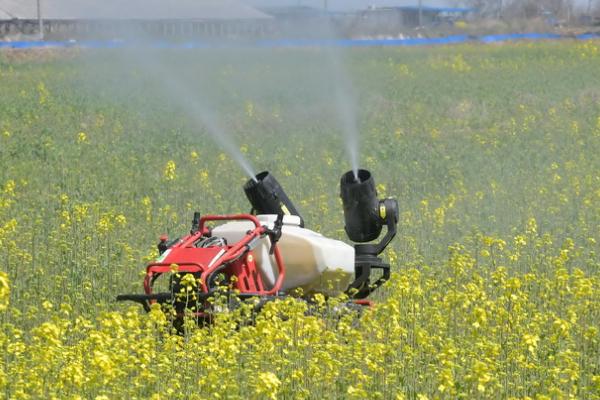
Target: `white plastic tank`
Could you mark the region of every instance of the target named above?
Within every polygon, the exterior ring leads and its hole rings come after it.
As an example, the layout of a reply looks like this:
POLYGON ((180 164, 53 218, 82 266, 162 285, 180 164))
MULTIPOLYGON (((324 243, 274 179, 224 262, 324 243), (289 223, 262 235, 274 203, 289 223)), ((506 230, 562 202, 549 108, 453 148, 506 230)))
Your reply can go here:
MULTIPOLYGON (((355 255, 353 247, 343 242, 325 237, 311 230, 300 227, 300 218, 296 216, 285 215, 283 219, 282 235, 278 245, 286 270, 282 290, 289 291, 300 287, 305 294, 314 293, 321 293, 332 296, 340 294, 347 289, 354 277, 354 267, 355 255)), ((271 246, 269 237, 264 237, 253 250, 256 262, 261 272, 264 283, 268 287, 272 287, 278 276, 278 271, 275 259, 269 252, 271 246)), ((225 238, 230 245, 244 238, 247 231, 254 228, 254 224, 249 221, 231 221, 215 227, 212 231, 212 235, 225 238)), ((272 228, 277 217, 276 215, 257 215, 258 219, 262 224, 272 228)))

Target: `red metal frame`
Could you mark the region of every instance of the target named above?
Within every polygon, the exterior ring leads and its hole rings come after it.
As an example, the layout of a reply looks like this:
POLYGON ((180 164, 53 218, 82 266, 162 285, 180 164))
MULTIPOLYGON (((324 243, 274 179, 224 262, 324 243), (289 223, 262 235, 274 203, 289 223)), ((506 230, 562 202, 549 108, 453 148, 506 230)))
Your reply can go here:
MULTIPOLYGON (((144 282, 144 290, 146 294, 152 294, 152 286, 155 275, 171 272, 171 265, 178 264, 178 272, 200 274, 200 290, 207 294, 209 290, 207 283, 213 273, 227 265, 226 269, 230 269, 229 275, 237 277, 238 281, 234 286, 242 293, 250 293, 259 296, 276 295, 281 289, 285 276, 285 266, 278 247, 276 243, 273 244, 273 251, 278 270, 278 277, 271 289, 265 289, 259 272, 248 247, 253 240, 258 239, 268 233, 268 228, 261 225, 259 221, 254 215, 246 214, 235 214, 231 215, 204 215, 200 220, 198 232, 188 235, 170 248, 171 252, 165 259, 170 261, 150 263, 147 267, 144 282), (251 230, 239 241, 231 245, 212 248, 194 248, 192 244, 211 232, 206 226, 206 222, 217 221, 229 221, 231 220, 247 220, 254 223, 255 228, 251 230), (198 260, 177 260, 177 249, 193 249, 196 253, 198 260), (212 265, 206 262, 207 258, 211 260, 212 265)), ((191 250, 180 251, 190 257, 191 250)))

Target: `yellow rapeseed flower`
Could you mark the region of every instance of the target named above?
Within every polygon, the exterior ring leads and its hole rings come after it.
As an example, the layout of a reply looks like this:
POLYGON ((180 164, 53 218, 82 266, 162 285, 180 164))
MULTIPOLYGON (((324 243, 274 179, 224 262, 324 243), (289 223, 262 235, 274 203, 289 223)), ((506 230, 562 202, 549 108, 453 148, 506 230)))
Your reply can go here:
POLYGON ((79 132, 77 136, 77 143, 79 143, 79 144, 87 142, 87 134, 84 132, 79 132))
POLYGON ((10 292, 10 288, 8 275, 5 273, 0 271, 0 311, 4 311, 8 308, 10 292))
POLYGON ((256 394, 264 396, 269 399, 276 400, 277 396, 278 390, 281 384, 281 382, 275 374, 271 372, 260 372, 258 375, 258 381, 255 387, 256 394))
POLYGON ((173 160, 169 160, 166 164, 163 173, 164 178, 168 181, 172 181, 176 179, 176 164, 173 160))

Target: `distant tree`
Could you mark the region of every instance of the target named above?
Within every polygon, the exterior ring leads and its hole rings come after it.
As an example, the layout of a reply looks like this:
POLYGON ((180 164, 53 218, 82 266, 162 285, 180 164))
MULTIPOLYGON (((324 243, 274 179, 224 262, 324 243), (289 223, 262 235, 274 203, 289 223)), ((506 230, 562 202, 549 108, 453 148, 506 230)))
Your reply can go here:
MULTIPOLYGON (((550 14, 557 18, 569 21, 574 13, 575 0, 504 0, 503 10, 506 17, 518 17, 531 18, 542 15, 543 13, 550 14)), ((600 0, 591 0, 594 1, 600 2, 600 0)))
POLYGON ((541 10, 539 5, 537 1, 530 0, 525 2, 523 6, 523 14, 525 18, 530 19, 528 18, 533 18, 539 15, 541 10))
POLYGON ((462 3, 469 7, 476 9, 479 14, 484 16, 488 16, 497 14, 498 9, 502 7, 502 0, 467 0, 462 3))
MULTIPOLYGON (((543 12, 550 13, 558 18, 569 20, 573 14, 575 4, 575 0, 461 0, 454 0, 452 3, 456 5, 463 5, 477 9, 479 14, 483 16, 506 17, 519 17, 532 18, 538 16, 543 12)), ((600 13, 600 0, 589 0, 589 9, 597 9, 600 13)))
POLYGON ((543 10, 543 11, 550 12, 557 17, 565 19, 570 20, 573 13, 575 3, 574 0, 543 0, 539 2, 543 10))
POLYGON ((535 16, 539 14, 540 2, 533 0, 504 0, 503 5, 502 16, 507 19, 516 18, 530 18, 535 16))

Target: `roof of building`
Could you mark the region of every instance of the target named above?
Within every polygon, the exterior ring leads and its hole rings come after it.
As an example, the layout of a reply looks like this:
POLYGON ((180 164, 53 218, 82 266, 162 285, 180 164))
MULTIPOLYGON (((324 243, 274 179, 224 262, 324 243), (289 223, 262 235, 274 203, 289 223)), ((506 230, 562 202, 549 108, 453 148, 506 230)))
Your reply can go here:
POLYGON ((395 7, 388 7, 406 11, 417 11, 418 13, 420 7, 424 12, 439 13, 468 13, 477 11, 473 8, 446 7, 420 6, 399 6, 395 7))
MULTIPOLYGON (((129 0, 125 1, 117 0, 41 0, 42 18, 52 20, 176 20, 180 19, 191 20, 234 20, 267 19, 272 17, 250 6, 243 4, 236 0, 129 0)), ((0 0, 0 19, 37 19, 37 0, 0 0)))
POLYGON ((273 6, 259 7, 260 10, 270 15, 277 16, 321 16, 333 14, 331 11, 325 10, 323 8, 319 8, 307 6, 297 5, 290 5, 286 6, 273 6))

